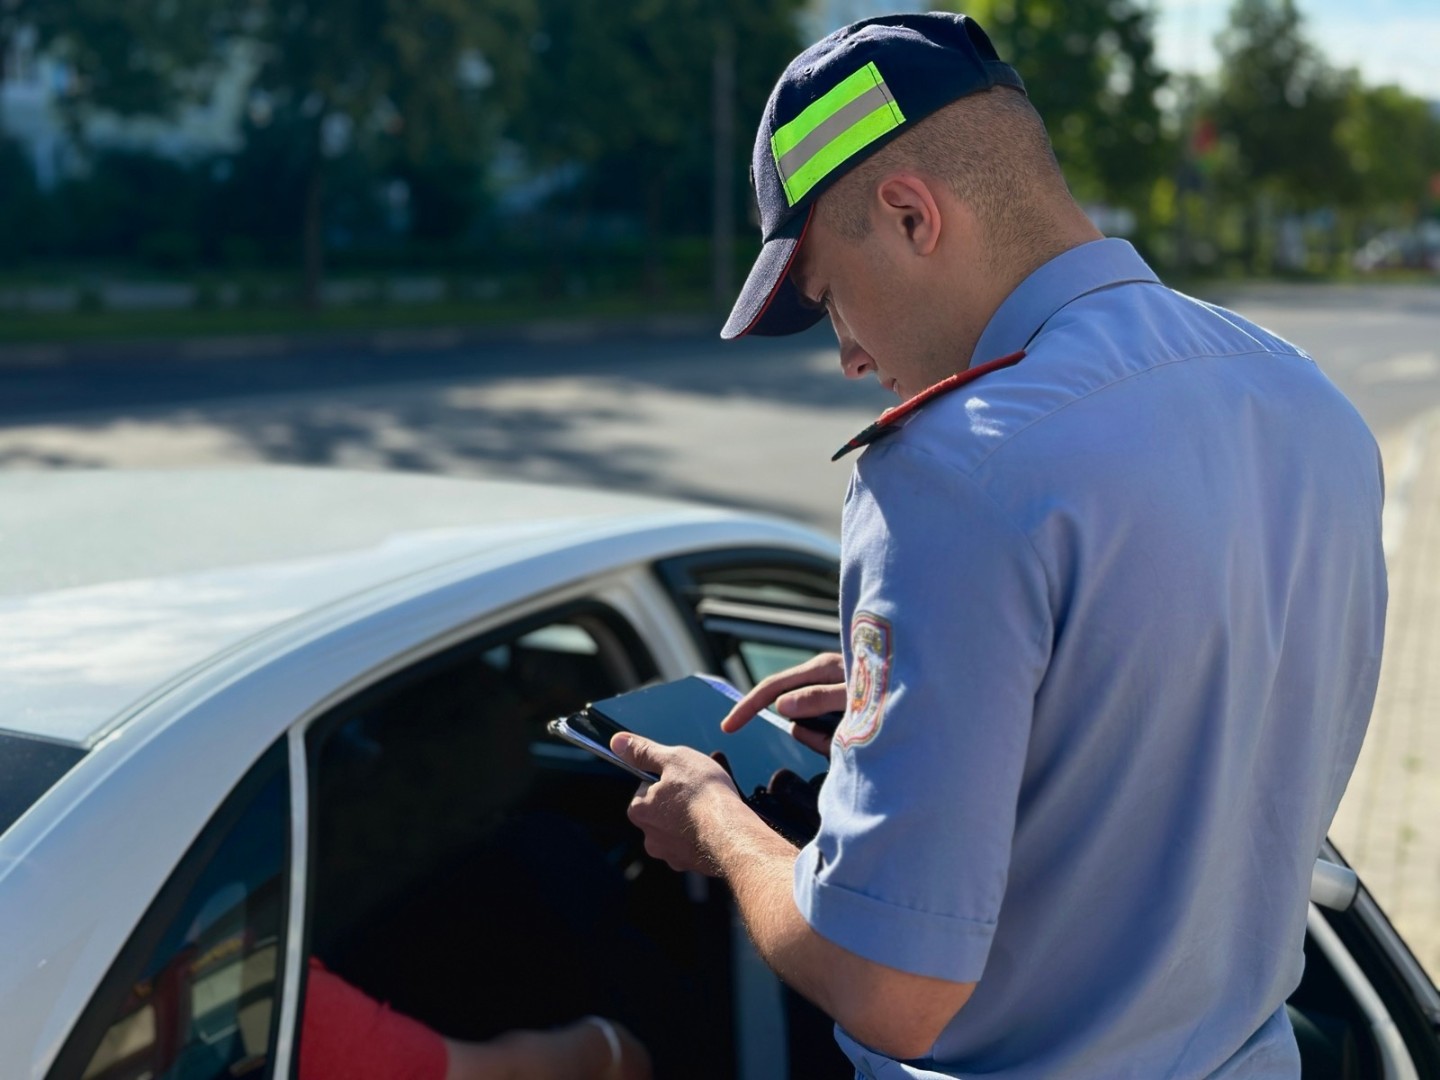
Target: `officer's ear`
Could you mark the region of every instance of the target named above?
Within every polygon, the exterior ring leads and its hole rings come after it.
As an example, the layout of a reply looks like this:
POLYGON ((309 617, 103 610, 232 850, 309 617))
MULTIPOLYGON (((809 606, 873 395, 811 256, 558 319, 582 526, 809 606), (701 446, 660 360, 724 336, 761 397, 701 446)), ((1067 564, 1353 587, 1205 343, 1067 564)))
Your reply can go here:
POLYGON ((892 238, 908 246, 914 254, 924 256, 932 254, 939 242, 942 224, 940 206, 929 183, 920 177, 910 173, 894 173, 882 180, 876 190, 876 207, 881 226, 892 238))

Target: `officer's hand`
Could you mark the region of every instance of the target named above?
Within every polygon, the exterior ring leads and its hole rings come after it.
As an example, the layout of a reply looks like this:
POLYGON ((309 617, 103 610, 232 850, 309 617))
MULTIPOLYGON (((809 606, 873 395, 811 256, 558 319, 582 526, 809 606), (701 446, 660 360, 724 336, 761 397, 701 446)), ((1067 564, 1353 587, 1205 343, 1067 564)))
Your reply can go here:
POLYGON ((691 748, 662 745, 629 732, 613 736, 610 748, 625 761, 660 777, 656 782, 641 784, 630 804, 627 816, 645 835, 645 851, 678 871, 695 870, 716 877, 720 870, 706 850, 706 840, 715 828, 724 828, 734 813, 753 818, 754 812, 744 804, 725 765, 691 748))
MULTIPOLYGON (((770 676, 760 682, 736 704, 721 723, 722 730, 728 733, 737 731, 752 719, 761 709, 769 707, 788 719, 822 716, 832 712, 843 712, 848 704, 843 659, 839 653, 822 653, 797 666, 770 676)), ((794 737, 818 753, 828 756, 831 736, 796 725, 793 730, 794 737)))
POLYGON ((789 770, 781 768, 774 773, 768 785, 757 789, 744 800, 772 828, 797 847, 802 847, 815 837, 820 828, 821 818, 818 806, 819 791, 827 774, 821 773, 808 782, 789 770))

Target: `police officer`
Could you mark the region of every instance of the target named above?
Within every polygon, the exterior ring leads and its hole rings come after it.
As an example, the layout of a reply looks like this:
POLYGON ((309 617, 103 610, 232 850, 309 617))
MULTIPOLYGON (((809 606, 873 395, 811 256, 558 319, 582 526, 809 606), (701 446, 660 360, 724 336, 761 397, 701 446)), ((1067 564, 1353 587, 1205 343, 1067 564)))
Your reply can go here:
POLYGON ((1299 1077, 1299 1057, 1283 1004, 1300 979, 1310 871, 1359 750, 1378 675, 1386 590, 1380 542, 1381 462, 1364 423, 1303 352, 1236 315, 1166 289, 1127 242, 1102 238, 1071 198, 1019 78, 966 16, 896 15, 846 26, 799 55, 780 78, 761 121, 752 168, 766 241, 723 334, 791 334, 829 315, 847 377, 874 376, 903 402, 841 450, 860 448, 841 527, 843 650, 761 683, 725 723, 732 730, 769 701, 792 717, 844 707, 820 801, 820 835, 798 852, 754 817, 717 764, 692 751, 619 735, 615 749, 661 778, 637 794, 630 812, 657 858, 726 879, 760 952, 784 979, 835 1017, 840 1045, 865 1077, 1299 1077))

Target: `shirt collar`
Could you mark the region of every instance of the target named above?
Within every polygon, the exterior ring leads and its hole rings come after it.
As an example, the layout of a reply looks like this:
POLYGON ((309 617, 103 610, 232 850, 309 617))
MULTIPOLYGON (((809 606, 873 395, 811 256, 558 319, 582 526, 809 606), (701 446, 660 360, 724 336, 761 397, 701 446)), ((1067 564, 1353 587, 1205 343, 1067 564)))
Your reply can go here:
POLYGON ((1088 242, 1058 255, 1034 271, 1016 287, 995 311, 978 341, 971 359, 972 365, 1024 350, 1049 318, 1069 303, 1087 294, 1112 285, 1134 282, 1158 283, 1159 279, 1127 240, 1111 238, 1088 242))

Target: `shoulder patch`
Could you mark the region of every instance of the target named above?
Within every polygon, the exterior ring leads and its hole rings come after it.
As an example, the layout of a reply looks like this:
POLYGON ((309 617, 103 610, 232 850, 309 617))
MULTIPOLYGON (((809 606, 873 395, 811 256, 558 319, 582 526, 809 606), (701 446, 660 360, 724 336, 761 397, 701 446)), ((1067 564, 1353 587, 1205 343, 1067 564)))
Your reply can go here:
POLYGON ((851 629, 851 670, 849 674, 849 702, 845 719, 838 729, 835 738, 843 748, 867 744, 875 738, 883 723, 886 699, 888 695, 893 633, 888 621, 872 613, 861 611, 853 617, 851 629))

